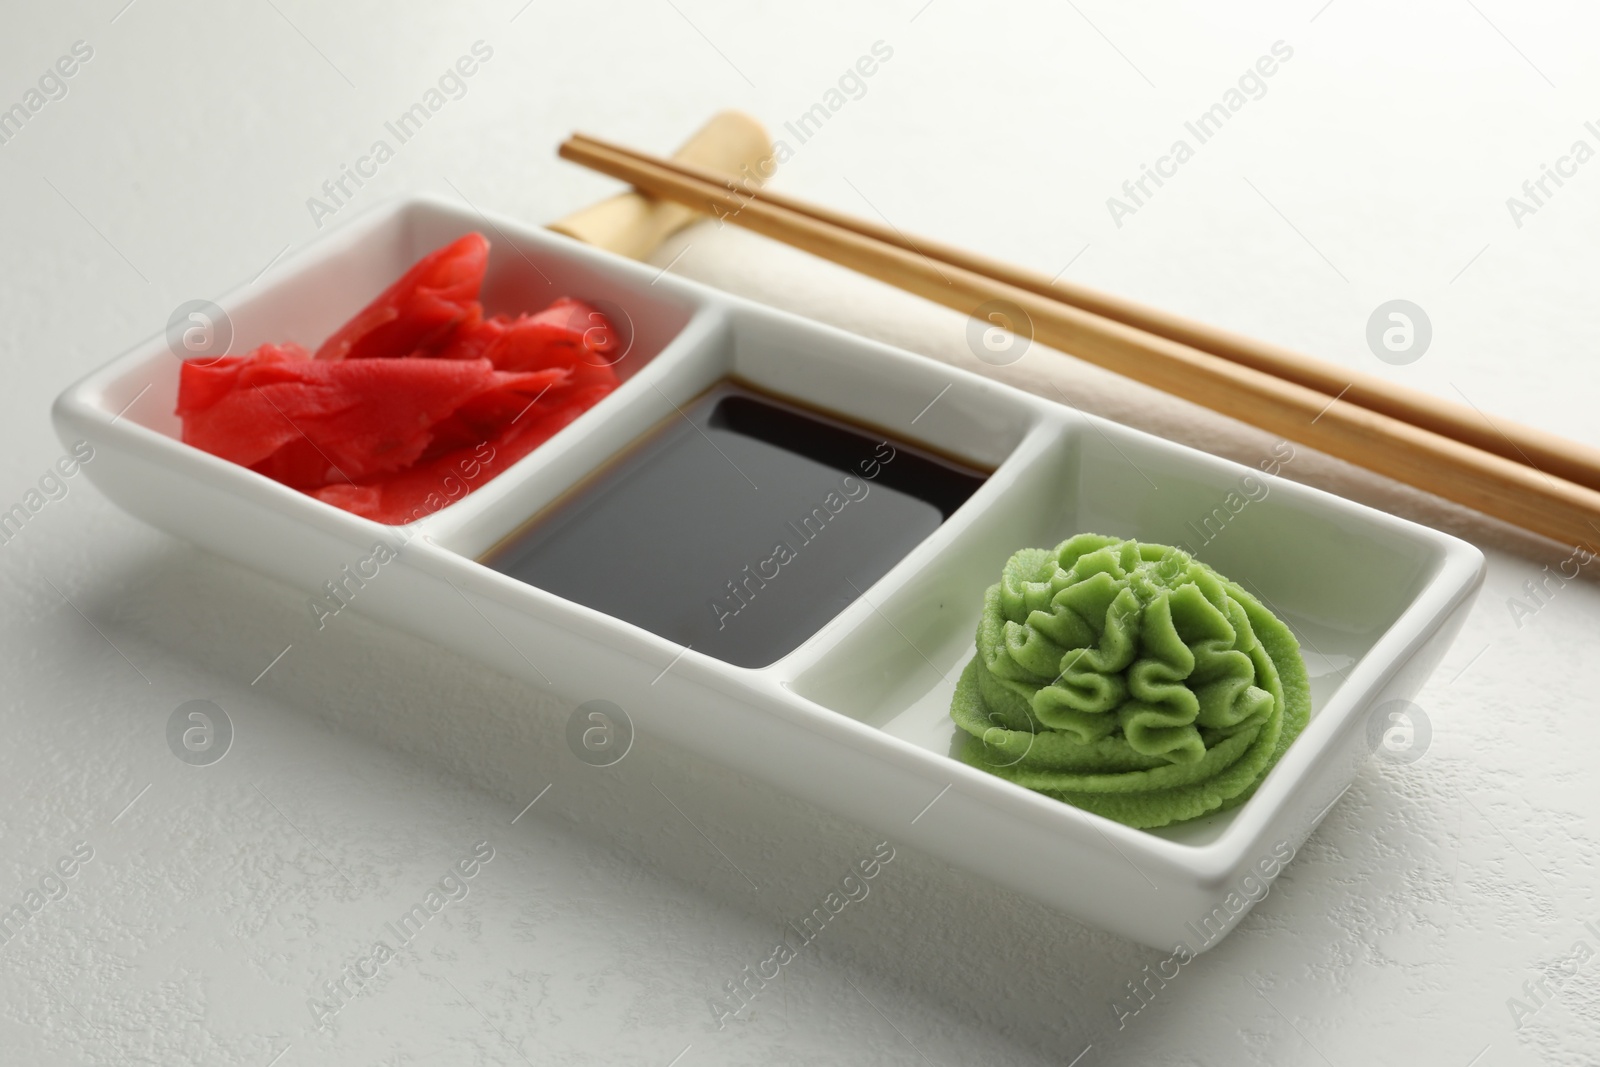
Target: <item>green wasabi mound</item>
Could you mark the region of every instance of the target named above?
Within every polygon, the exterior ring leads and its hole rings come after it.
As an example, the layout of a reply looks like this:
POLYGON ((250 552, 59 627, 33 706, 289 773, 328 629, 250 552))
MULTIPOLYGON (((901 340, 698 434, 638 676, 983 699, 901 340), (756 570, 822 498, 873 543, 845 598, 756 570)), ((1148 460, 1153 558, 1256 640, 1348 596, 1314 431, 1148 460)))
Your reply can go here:
POLYGON ((1309 682, 1297 641, 1287 627, 1248 592, 1177 548, 1082 533, 1049 550, 1028 548, 1015 553, 986 593, 975 655, 960 677, 951 705, 951 718, 968 735, 958 754, 963 761, 1028 788, 1134 827, 1159 827, 1242 804, 1305 726, 1310 710, 1309 682))

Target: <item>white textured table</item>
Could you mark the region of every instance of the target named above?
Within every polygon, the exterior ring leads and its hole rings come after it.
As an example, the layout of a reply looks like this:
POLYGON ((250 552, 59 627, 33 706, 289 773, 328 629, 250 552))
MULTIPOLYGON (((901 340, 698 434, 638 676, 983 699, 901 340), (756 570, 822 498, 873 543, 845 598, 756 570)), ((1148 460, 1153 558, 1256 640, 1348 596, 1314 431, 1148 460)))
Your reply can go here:
MULTIPOLYGON (((1584 581, 1527 600, 1542 563, 1494 552, 1486 589, 1454 653, 1420 699, 1434 733, 1416 761, 1373 760, 1262 904, 1223 945, 1187 966, 1119 1029, 1115 1006, 1162 956, 1083 927, 900 845, 878 880, 721 1030, 707 1006, 879 838, 646 737, 614 768, 585 767, 561 743, 568 706, 353 615, 311 631, 302 595, 128 520, 76 475, 29 498, 61 454, 46 409, 62 386, 163 325, 175 306, 254 278, 325 225, 399 190, 428 189, 538 221, 558 216, 612 187, 553 158, 553 145, 573 127, 664 150, 722 105, 750 109, 791 142, 784 189, 1328 356, 1596 443, 1600 162, 1563 160, 1578 139, 1600 149, 1592 44, 1600 19, 1577 5, 1327 3, 1206 5, 1018 4, 999 12, 973 0, 767 8, 728 2, 367 4, 98 2, 6 6, 0 40, 0 107, 25 109, 0 128, 0 507, 40 505, 0 549, 0 910, 26 917, 0 929, 0 1064, 790 1064, 1589 1064, 1600 1045, 1595 758, 1600 746, 1600 595, 1584 581), (1378 362, 1363 339, 1371 310, 1395 297, 1421 304, 1434 324, 1431 349, 1407 367, 1378 362), (225 707, 236 734, 221 763, 190 767, 168 750, 168 717, 194 698, 225 707), (480 39, 493 55, 381 166, 359 160, 480 39), (371 947, 473 849, 492 854, 392 960, 373 961, 371 947), (1185 131, 1279 40, 1292 52, 1204 143, 1185 131), (1120 189, 1183 137, 1194 151, 1135 201, 1120 189), (841 75, 877 44, 892 55, 835 98, 841 75), (357 164, 374 175, 336 200, 321 189, 357 164), (803 142, 786 128, 816 104, 835 105, 803 142)), ((915 344, 951 322, 731 230, 700 229, 663 252, 661 264, 915 344)))

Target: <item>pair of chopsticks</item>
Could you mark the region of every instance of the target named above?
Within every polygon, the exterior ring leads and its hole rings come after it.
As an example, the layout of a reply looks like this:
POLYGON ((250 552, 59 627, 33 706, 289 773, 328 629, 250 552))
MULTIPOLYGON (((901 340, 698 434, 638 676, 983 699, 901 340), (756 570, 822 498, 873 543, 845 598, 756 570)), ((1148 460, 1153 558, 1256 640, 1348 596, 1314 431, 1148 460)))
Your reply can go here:
POLYGON ((1600 541, 1600 451, 1530 427, 1491 419, 1479 410, 1140 305, 921 239, 914 241, 894 230, 682 163, 576 134, 561 145, 560 156, 632 184, 647 194, 691 206, 969 315, 989 301, 1006 300, 1028 316, 1035 340, 1073 356, 1573 547, 1600 541))

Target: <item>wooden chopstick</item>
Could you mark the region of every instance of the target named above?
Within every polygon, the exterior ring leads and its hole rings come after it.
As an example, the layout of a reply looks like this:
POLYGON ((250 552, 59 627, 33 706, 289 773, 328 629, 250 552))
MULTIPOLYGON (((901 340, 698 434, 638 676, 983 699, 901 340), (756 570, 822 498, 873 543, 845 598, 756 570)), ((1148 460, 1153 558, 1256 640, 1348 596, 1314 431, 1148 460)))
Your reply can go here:
MULTIPOLYGON (((1071 282, 1054 280, 1032 271, 921 237, 913 240, 894 228, 735 181, 733 189, 742 196, 759 196, 763 201, 1072 306, 1313 389, 1593 489, 1600 490, 1600 450, 1556 434, 1485 414, 1479 409, 1336 364, 1071 282)), ((725 176, 675 160, 658 160, 663 165, 683 175, 728 186, 725 176)), ((575 133, 571 141, 606 148, 638 160, 658 162, 644 153, 575 133)))
POLYGON ((942 264, 922 254, 770 201, 766 196, 730 189, 725 181, 696 178, 653 158, 626 153, 591 138, 564 142, 561 156, 625 181, 650 194, 687 204, 970 315, 987 300, 1009 300, 1030 317, 1038 341, 1152 386, 1569 545, 1591 544, 1600 534, 1600 493, 1446 436, 1267 373, 947 262, 942 264))

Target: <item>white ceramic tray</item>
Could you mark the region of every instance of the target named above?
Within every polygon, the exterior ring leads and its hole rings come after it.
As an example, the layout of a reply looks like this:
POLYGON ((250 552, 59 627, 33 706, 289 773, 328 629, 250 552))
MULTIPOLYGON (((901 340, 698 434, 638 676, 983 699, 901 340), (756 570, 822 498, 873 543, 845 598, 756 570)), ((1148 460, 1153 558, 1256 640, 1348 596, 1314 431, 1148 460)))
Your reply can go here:
POLYGON ((1203 560, 1260 595, 1297 633, 1311 668, 1314 706, 1309 726, 1243 807, 1165 831, 1137 831, 1031 792, 950 758, 955 729, 945 711, 959 670, 970 656, 982 595, 1012 551, 1091 531, 1168 544, 1195 540, 1185 525, 1209 514, 1254 471, 1060 406, 978 376, 716 291, 504 218, 486 218, 429 197, 387 204, 321 238, 256 284, 219 299, 234 324, 234 353, 289 338, 314 346, 425 252, 474 229, 494 242, 483 297, 490 310, 528 310, 564 293, 603 302, 631 318, 634 336, 614 393, 497 479, 408 528, 382 527, 181 443, 174 407, 179 362, 158 335, 66 390, 53 409, 62 441, 91 440, 97 454, 87 473, 112 501, 155 526, 315 595, 380 542, 405 546, 350 606, 577 702, 605 698, 627 710, 642 735, 664 737, 1081 918, 1156 948, 1205 950, 1232 928, 1349 782, 1370 751, 1366 723, 1375 708, 1414 695, 1446 651, 1482 578, 1482 554, 1460 540, 1278 478, 1199 553, 1203 560), (474 560, 550 502, 713 383, 729 375, 995 471, 975 496, 857 600, 789 655, 762 670, 734 667, 491 570, 474 560))

